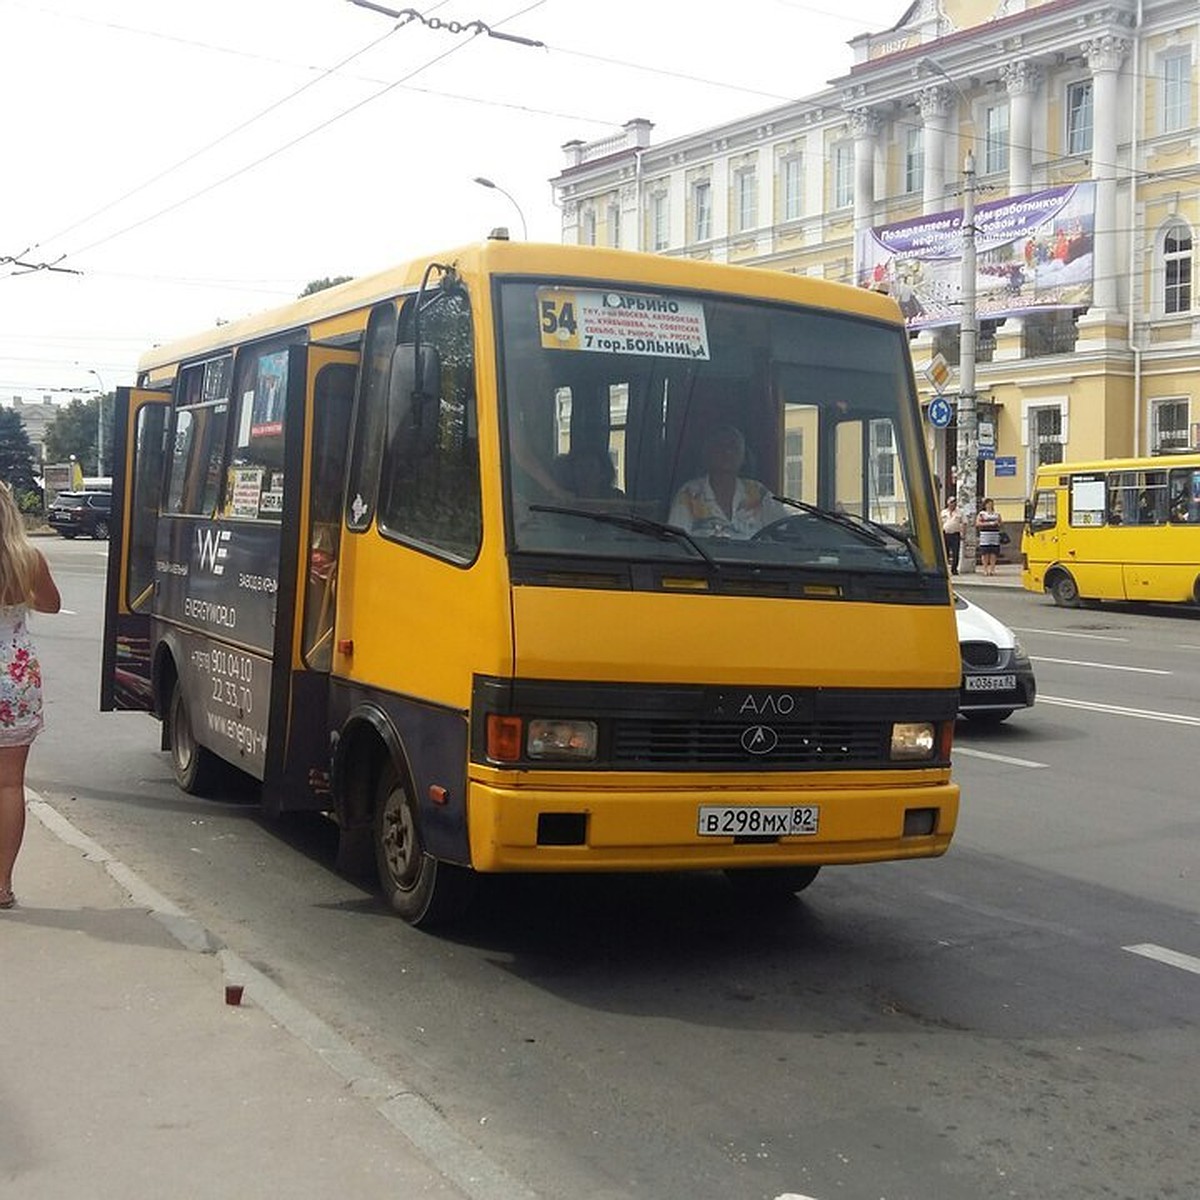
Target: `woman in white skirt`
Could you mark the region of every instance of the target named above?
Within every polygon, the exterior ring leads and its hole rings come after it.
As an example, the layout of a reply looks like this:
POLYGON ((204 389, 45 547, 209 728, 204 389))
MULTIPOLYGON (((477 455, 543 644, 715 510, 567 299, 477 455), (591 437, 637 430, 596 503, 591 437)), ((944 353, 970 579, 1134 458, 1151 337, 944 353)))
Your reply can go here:
POLYGON ((61 605, 60 595, 43 554, 29 542, 17 504, 7 484, 0 483, 0 909, 11 909, 15 904, 12 875, 25 827, 25 767, 29 749, 43 725, 40 663, 26 624, 28 611, 57 612, 61 605))

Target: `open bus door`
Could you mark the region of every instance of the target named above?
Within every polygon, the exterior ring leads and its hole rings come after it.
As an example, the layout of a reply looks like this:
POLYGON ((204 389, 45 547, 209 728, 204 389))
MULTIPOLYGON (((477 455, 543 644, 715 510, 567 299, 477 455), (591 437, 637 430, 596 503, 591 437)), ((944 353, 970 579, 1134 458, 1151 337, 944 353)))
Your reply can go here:
POLYGON ((171 393, 120 387, 116 391, 113 440, 112 506, 106 592, 100 703, 101 710, 153 710, 149 628, 155 584, 155 550, 160 491, 165 450, 165 430, 170 409, 171 393))
POLYGON ((328 697, 350 421, 359 361, 358 351, 311 344, 289 349, 289 394, 285 412, 285 479, 296 483, 284 488, 268 735, 262 799, 266 811, 276 814, 287 809, 322 809, 330 806, 329 777, 328 697))

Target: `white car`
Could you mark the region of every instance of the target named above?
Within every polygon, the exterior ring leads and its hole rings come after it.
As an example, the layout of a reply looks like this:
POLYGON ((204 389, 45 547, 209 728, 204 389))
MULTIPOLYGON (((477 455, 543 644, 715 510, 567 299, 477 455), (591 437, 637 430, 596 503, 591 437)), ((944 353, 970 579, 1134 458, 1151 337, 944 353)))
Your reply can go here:
POLYGON ((960 714, 974 721, 996 723, 1006 720, 1015 709, 1033 706, 1036 696, 1036 686, 1031 661, 1010 629, 990 614, 960 594, 955 593, 955 607, 963 674, 960 695, 960 714))

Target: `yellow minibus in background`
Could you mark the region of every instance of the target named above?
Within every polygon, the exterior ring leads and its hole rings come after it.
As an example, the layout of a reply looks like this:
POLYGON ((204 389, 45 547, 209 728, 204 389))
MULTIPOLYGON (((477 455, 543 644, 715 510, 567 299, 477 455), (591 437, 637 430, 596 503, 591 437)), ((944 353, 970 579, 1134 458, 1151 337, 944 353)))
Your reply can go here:
POLYGON ((1084 600, 1200 602, 1200 452, 1045 466, 1037 471, 1022 538, 1023 586, 1033 592, 1049 592, 1057 605, 1071 607, 1084 600))
POLYGON ((460 912, 480 872, 722 870, 750 892, 795 893, 825 865, 939 856, 950 845, 959 801, 949 762, 961 671, 950 589, 903 320, 894 302, 875 293, 777 272, 592 248, 515 244, 499 238, 330 288, 279 309, 148 351, 119 400, 102 708, 143 708, 157 715, 180 787, 204 792, 232 765, 260 781, 266 810, 315 809, 336 818, 343 865, 370 857, 389 904, 413 924, 436 925, 460 912))

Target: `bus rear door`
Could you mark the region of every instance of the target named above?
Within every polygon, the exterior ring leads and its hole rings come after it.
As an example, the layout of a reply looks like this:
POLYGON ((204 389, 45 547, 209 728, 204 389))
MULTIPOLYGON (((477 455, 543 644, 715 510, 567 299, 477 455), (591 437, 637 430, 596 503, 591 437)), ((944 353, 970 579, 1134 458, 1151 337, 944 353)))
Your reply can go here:
POLYGON ((112 504, 106 595, 100 704, 101 710, 153 710, 149 627, 155 584, 155 545, 165 448, 165 432, 171 400, 170 393, 124 388, 117 388, 114 421, 112 504))

